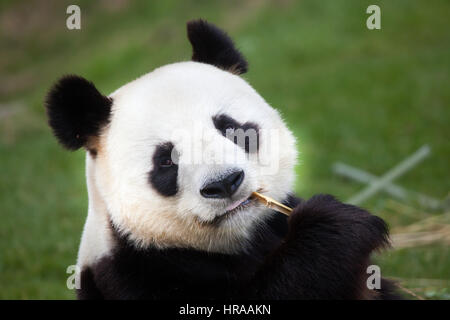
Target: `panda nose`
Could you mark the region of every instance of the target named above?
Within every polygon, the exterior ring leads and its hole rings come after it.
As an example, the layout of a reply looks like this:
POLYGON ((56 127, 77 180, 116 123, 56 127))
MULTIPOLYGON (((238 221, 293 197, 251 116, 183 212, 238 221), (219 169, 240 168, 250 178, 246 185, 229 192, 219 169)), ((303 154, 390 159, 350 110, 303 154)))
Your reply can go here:
POLYGON ((203 197, 208 198, 224 198, 231 197, 237 190, 241 184, 244 178, 244 171, 240 170, 242 171, 235 172, 227 176, 221 180, 210 183, 200 190, 203 197))

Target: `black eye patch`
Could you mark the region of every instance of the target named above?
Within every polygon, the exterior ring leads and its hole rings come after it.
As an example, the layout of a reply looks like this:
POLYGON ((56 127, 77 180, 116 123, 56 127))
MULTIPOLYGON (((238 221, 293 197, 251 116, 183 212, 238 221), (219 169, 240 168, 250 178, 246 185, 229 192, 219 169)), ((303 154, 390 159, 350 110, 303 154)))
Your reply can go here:
POLYGON ((178 165, 177 163, 178 159, 173 159, 172 156, 173 156, 172 151, 175 151, 174 146, 171 142, 168 142, 158 145, 153 155, 153 170, 149 174, 149 179, 151 184, 161 195, 166 196, 171 196, 175 195, 178 191, 177 179, 178 171, 178 165))
POLYGON ((245 141, 245 145, 244 149, 248 154, 250 151, 259 151, 259 129, 258 125, 252 122, 246 122, 242 124, 238 122, 229 116, 224 114, 220 114, 215 116, 212 118, 215 128, 221 132, 224 137, 230 137, 235 144, 238 144, 238 133, 244 134, 245 141), (252 146, 252 150, 250 150, 250 140, 252 140, 252 146), (256 150, 253 146, 255 146, 256 141, 256 150))

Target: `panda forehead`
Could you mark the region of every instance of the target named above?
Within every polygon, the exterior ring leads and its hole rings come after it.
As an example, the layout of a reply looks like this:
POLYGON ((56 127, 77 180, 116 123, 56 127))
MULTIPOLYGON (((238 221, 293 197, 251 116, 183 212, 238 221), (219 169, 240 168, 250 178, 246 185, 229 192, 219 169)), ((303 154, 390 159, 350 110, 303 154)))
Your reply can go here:
POLYGON ((127 120, 128 117, 136 117, 142 119, 149 117, 153 119, 175 119, 179 118, 185 121, 191 119, 203 121, 202 116, 209 117, 215 114, 228 111, 240 116, 250 116, 258 107, 266 103, 249 84, 240 77, 207 64, 195 62, 182 62, 161 67, 123 86, 110 95, 114 102, 113 114, 120 113, 114 118, 127 120))

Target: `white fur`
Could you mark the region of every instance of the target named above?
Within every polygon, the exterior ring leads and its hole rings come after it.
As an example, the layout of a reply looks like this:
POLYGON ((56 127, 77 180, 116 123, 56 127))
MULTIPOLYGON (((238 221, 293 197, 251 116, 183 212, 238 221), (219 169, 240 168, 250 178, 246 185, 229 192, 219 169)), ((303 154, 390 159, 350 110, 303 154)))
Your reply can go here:
POLYGON ((87 248, 86 243, 97 237, 110 237, 102 232, 94 237, 92 229, 98 229, 97 224, 105 224, 104 218, 95 218, 98 203, 106 204, 106 210, 115 226, 130 236, 137 246, 188 247, 217 252, 236 252, 244 249, 254 227, 266 217, 269 211, 257 205, 233 215, 218 227, 214 227, 207 223, 224 212, 225 208, 235 201, 247 197, 259 188, 263 188, 268 196, 282 201, 291 190, 294 180, 294 166, 296 162, 296 151, 295 140, 276 110, 269 106, 259 94, 242 78, 213 66, 196 62, 182 62, 161 67, 125 85, 112 93, 113 107, 110 124, 102 131, 95 165, 87 171, 89 187, 89 213, 78 258, 98 256, 89 252, 97 250, 103 254, 108 250, 107 240, 97 241, 98 247, 87 248), (275 142, 261 144, 258 154, 263 161, 275 155, 280 164, 276 172, 264 173, 260 164, 248 160, 243 149, 221 135, 214 127, 212 117, 221 113, 230 116, 240 123, 251 121, 264 130, 272 130, 279 139, 275 142), (149 183, 149 172, 153 169, 152 158, 156 145, 171 141, 180 154, 178 177, 179 192, 173 197, 161 196, 149 183), (199 192, 204 183, 237 168, 245 171, 245 180, 231 200, 205 199, 199 192), (193 156, 200 152, 207 154, 222 163, 186 163, 189 154, 193 156))
POLYGON ((99 194, 95 181, 95 159, 94 161, 88 152, 86 158, 86 167, 87 185, 89 197, 89 206, 87 219, 84 228, 78 255, 77 264, 81 268, 109 253, 114 244, 108 214, 105 203, 99 194))

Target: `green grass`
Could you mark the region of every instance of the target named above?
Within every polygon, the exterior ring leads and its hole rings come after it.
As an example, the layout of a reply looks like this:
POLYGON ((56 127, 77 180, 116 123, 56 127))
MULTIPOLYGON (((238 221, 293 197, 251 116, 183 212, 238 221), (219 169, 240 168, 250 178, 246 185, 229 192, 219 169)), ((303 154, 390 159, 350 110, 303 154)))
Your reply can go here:
MULTIPOLYGON (((381 175, 426 142, 432 147, 432 156, 395 182, 407 188, 442 199, 446 197, 450 189, 450 173, 448 167, 450 152, 449 105, 450 35, 448 31, 449 1, 378 1, 382 14, 382 30, 370 31, 365 27, 365 9, 373 2, 360 0, 294 1, 285 0, 276 2, 260 1, 241 2, 183 1, 114 1, 124 6, 113 9, 106 6, 107 1, 38 1, 39 5, 22 2, 5 1, 0 7, 0 81, 0 112, 13 102, 23 105, 15 114, 0 119, 0 287, 0 298, 66 299, 74 298, 74 293, 66 288, 66 267, 74 263, 87 207, 83 152, 68 153, 58 146, 47 127, 42 101, 52 82, 65 73, 76 73, 93 81, 101 91, 108 92, 160 65, 189 59, 191 51, 185 34, 185 21, 202 16, 228 30, 250 62, 250 72, 244 76, 269 103, 280 111, 297 137, 301 155, 296 190, 305 199, 316 193, 330 193, 345 201, 363 186, 336 177, 331 170, 333 161, 341 161, 381 175), (82 31, 70 31, 65 28, 65 7, 79 2, 82 12, 82 31)), ((376 257, 383 275, 402 279, 402 284, 429 298, 449 298, 450 258, 448 245, 436 244, 389 251, 376 257), (423 284, 420 279, 432 280, 423 284)), ((364 205, 381 216, 394 228, 414 222, 418 219, 404 219, 385 208, 389 197, 379 194, 364 205)))

